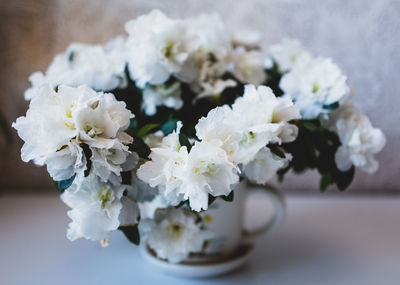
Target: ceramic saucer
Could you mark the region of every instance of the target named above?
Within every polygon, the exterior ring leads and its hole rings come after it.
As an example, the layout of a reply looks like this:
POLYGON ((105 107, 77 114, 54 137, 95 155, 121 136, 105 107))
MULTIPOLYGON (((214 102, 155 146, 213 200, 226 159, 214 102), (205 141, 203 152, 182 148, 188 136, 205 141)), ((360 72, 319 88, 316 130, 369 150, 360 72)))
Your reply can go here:
POLYGON ((169 263, 156 257, 153 251, 144 245, 140 247, 141 254, 148 262, 154 265, 167 274, 183 277, 198 278, 205 278, 220 275, 235 270, 244 264, 250 257, 254 249, 253 245, 246 244, 239 246, 237 250, 231 255, 225 258, 216 260, 202 260, 204 261, 197 260, 192 262, 190 261, 186 261, 176 264, 169 263))

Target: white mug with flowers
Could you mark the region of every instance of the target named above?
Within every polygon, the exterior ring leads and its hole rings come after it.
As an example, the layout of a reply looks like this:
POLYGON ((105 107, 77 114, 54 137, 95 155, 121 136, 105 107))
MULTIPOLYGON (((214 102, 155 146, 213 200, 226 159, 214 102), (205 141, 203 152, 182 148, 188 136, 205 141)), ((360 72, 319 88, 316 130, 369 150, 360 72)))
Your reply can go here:
MULTIPOLYGON (((68 213, 71 220, 66 236, 72 241, 84 238, 108 245, 109 233, 120 229, 131 242, 138 244, 141 236, 160 259, 178 263, 203 250, 219 232, 206 231, 206 210, 213 211, 213 202, 241 203, 238 187, 240 179, 246 179, 257 185, 264 185, 277 175, 281 180, 289 169, 298 173, 315 168, 321 175, 321 191, 334 184, 342 191, 351 183, 356 168, 373 174, 379 167, 374 156, 385 146, 385 137, 351 101, 347 78, 331 59, 313 56, 295 40, 286 40, 263 51, 254 32, 230 36, 217 14, 184 19, 172 19, 157 10, 125 23, 127 35, 115 38, 105 45, 71 44, 65 52, 56 56, 45 73, 36 72, 29 77, 32 85, 24 94, 30 104, 26 116, 18 118, 13 125, 24 142, 21 152, 22 160, 46 167, 64 201, 71 209, 68 213), (145 220, 145 205, 159 208, 145 220)), ((212 219, 228 219, 225 214, 217 211, 212 219)))
POLYGON ((206 211, 196 213, 185 207, 179 208, 162 205, 159 200, 140 204, 142 216, 146 217, 140 224, 140 229, 146 239, 145 254, 153 254, 164 260, 174 263, 184 261, 192 264, 208 262, 218 262, 237 256, 238 252, 245 247, 251 249, 254 239, 271 229, 280 223, 284 216, 285 202, 280 192, 271 187, 254 184, 244 178, 234 190, 235 196, 232 201, 219 199, 212 203, 206 211), (254 217, 245 217, 250 214, 247 208, 251 205, 248 200, 255 193, 257 199, 261 200, 265 206, 270 208, 271 215, 259 218, 262 221, 257 221, 257 225, 246 225, 246 221, 254 220, 254 217), (190 252, 189 257, 186 252, 190 252))

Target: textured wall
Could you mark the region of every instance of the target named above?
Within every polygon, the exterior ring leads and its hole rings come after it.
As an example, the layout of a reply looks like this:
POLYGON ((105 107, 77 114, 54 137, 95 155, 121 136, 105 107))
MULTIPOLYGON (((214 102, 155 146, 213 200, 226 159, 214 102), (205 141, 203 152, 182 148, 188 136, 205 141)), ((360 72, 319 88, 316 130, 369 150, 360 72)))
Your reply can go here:
MULTIPOLYGON (((304 45, 316 54, 332 57, 348 75, 350 84, 354 90, 354 99, 363 111, 367 113, 375 125, 382 128, 388 139, 387 146, 379 156, 381 167, 378 173, 372 177, 358 172, 350 193, 366 191, 375 192, 400 190, 395 180, 400 172, 400 162, 397 158, 400 147, 400 128, 399 124, 400 88, 399 72, 400 60, 400 0, 350 0, 346 1, 334 0, 249 0, 245 1, 213 0, 194 1, 182 0, 178 1, 154 0, 131 1, 113 0, 74 0, 70 1, 54 0, 19 0, 9 1, 0 8, 1 19, 0 34, 2 41, 0 48, 0 56, 3 68, 0 72, 0 109, 10 123, 18 116, 24 114, 27 106, 22 97, 23 92, 28 86, 27 76, 35 70, 44 70, 55 54, 64 50, 70 41, 103 42, 118 34, 123 33, 123 23, 127 20, 149 11, 154 8, 159 8, 171 16, 182 17, 198 14, 202 12, 219 12, 229 29, 255 29, 263 33, 264 45, 275 43, 286 37, 298 37, 304 45)), ((41 189, 51 186, 45 170, 21 162, 19 156, 20 141, 15 137, 14 143, 10 148, 0 137, 0 189, 31 187, 41 189)), ((282 187, 289 191, 316 191, 318 184, 318 176, 312 173, 298 177, 289 177, 282 187)))

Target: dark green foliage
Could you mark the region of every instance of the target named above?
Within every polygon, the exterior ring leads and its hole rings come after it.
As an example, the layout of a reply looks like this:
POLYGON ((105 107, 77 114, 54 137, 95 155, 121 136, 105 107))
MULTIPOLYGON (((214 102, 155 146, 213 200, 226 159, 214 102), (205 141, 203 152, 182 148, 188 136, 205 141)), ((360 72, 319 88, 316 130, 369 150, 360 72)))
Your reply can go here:
POLYGON ((232 202, 234 198, 234 191, 231 191, 229 195, 225 196, 219 196, 225 201, 232 202))
POLYGON ((336 102, 328 105, 323 105, 323 109, 329 110, 333 110, 338 108, 339 106, 339 104, 340 103, 336 102))
POLYGON ((140 158, 147 159, 151 152, 150 148, 149 147, 141 138, 134 136, 133 137, 134 139, 132 144, 129 146, 129 150, 132 151, 136 152, 139 156, 140 158))
POLYGON ((137 136, 138 130, 138 122, 136 118, 132 118, 130 121, 130 124, 127 130, 125 131, 132 136, 137 136))
POLYGON ((190 143, 188 138, 184 133, 180 133, 179 136, 179 142, 181 146, 186 146, 187 150, 190 151, 192 146, 190 143))
POLYGON ((83 150, 85 156, 86 162, 86 168, 84 172, 84 176, 87 177, 89 175, 91 168, 92 162, 90 158, 91 158, 92 154, 92 152, 88 145, 84 143, 82 143, 81 146, 83 150))
POLYGON ((187 200, 183 200, 185 201, 181 201, 177 206, 176 204, 175 208, 188 207, 189 205, 189 201, 187 200))
POLYGON ((332 178, 332 176, 330 172, 325 172, 321 177, 320 184, 320 188, 321 192, 324 192, 327 188, 329 185, 333 183, 332 178))
POLYGON ((336 184, 339 189, 343 190, 349 186, 354 176, 354 168, 351 168, 349 171, 343 172, 338 169, 335 162, 335 154, 340 144, 337 134, 328 130, 322 126, 319 120, 297 120, 292 123, 297 125, 299 130, 298 137, 294 142, 283 144, 282 148, 293 155, 293 158, 288 167, 282 170, 279 173, 281 180, 285 174, 291 167, 295 172, 300 173, 308 169, 317 169, 321 176, 320 187, 321 191, 325 191, 329 185, 336 184))
POLYGON ((75 175, 70 178, 65 180, 57 181, 53 180, 53 182, 58 191, 62 193, 68 188, 71 186, 76 176, 77 175, 75 175))
POLYGON ((140 236, 138 228, 138 227, 137 223, 136 225, 131 225, 119 226, 118 229, 121 230, 129 241, 136 245, 139 245, 140 241, 140 236))
MULTIPOLYGON (((232 202, 234 198, 234 191, 233 191, 227 196, 214 196, 210 194, 208 196, 208 206, 212 205, 217 198, 219 198, 223 199, 223 200, 228 202, 232 202)), ((181 202, 174 208, 189 207, 189 202, 190 201, 186 200, 181 202)))
POLYGON ((157 129, 159 129, 159 124, 148 124, 139 129, 139 130, 137 134, 138 137, 143 138, 153 130, 153 132, 157 129))
POLYGON ((71 51, 68 56, 68 61, 71 62, 74 60, 75 55, 74 51, 71 51))
POLYGON ((132 181, 132 175, 131 171, 124 171, 126 172, 121 172, 122 184, 127 185, 131 185, 132 181))
POLYGON ((335 182, 340 191, 344 191, 351 183, 354 177, 355 172, 355 168, 353 165, 348 171, 344 172, 338 171, 333 173, 334 175, 335 182))
POLYGON ((216 199, 216 197, 211 195, 210 193, 208 196, 208 206, 210 206, 216 199))
POLYGON ((285 154, 280 147, 277 147, 279 146, 273 144, 269 144, 268 147, 271 151, 273 153, 277 156, 281 158, 285 158, 285 154))
POLYGON ((167 121, 161 126, 161 128, 162 132, 166 135, 171 133, 175 130, 177 126, 177 122, 178 120, 173 118, 172 114, 171 114, 167 121))
POLYGON ((283 91, 280 89, 279 84, 280 80, 282 76, 282 72, 279 69, 278 65, 275 62, 273 66, 271 69, 268 69, 264 72, 266 72, 267 78, 264 84, 265 85, 271 88, 276 96, 279 97, 283 95, 283 91))

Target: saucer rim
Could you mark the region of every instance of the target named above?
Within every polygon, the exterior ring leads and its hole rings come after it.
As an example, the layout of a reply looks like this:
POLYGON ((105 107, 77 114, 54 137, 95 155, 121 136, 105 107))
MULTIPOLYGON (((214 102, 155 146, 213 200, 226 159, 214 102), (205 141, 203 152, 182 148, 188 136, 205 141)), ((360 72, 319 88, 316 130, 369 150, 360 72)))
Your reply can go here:
POLYGON ((238 268, 248 261, 254 251, 255 247, 254 244, 245 243, 239 246, 237 252, 239 248, 245 246, 245 250, 241 254, 236 256, 233 253, 233 258, 228 257, 216 262, 202 263, 197 264, 195 263, 170 263, 155 256, 148 250, 147 245, 140 246, 140 252, 147 262, 156 266, 162 271, 170 275, 185 277, 192 277, 196 278, 207 277, 211 277, 221 275, 232 271, 238 268))

